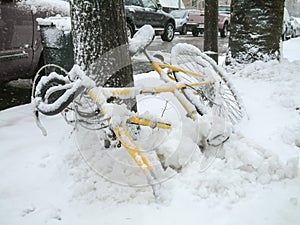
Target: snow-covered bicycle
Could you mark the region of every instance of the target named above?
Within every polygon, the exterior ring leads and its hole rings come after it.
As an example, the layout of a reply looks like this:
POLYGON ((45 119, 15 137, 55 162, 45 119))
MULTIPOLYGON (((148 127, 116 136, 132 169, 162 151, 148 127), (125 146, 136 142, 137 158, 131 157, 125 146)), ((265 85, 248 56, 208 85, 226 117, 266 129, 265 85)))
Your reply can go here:
MULTIPOLYGON (((157 188, 159 184, 150 163, 136 143, 135 139, 127 127, 132 124, 154 128, 170 130, 171 124, 160 119, 147 116, 142 116, 137 113, 124 110, 117 111, 112 109, 112 104, 108 104, 107 100, 112 97, 116 97, 124 99, 134 98, 138 95, 155 95, 168 92, 174 95, 190 119, 197 121, 202 115, 209 114, 219 119, 217 121, 223 120, 226 124, 233 125, 239 121, 243 115, 243 109, 241 102, 224 72, 206 55, 197 48, 191 45, 185 44, 178 44, 173 47, 171 54, 171 65, 164 63, 149 54, 146 49, 152 42, 154 35, 154 29, 150 26, 146 25, 140 29, 130 41, 129 50, 132 55, 138 53, 144 53, 154 69, 159 75, 164 84, 156 87, 141 87, 137 86, 133 87, 116 88, 106 87, 97 87, 94 81, 87 77, 83 71, 76 64, 69 73, 62 68, 55 65, 46 65, 43 69, 49 67, 58 67, 66 76, 53 72, 46 76, 42 76, 35 89, 33 89, 32 100, 35 106, 36 110, 37 121, 39 125, 38 112, 47 115, 54 115, 72 109, 76 113, 76 118, 75 122, 89 129, 109 129, 112 135, 106 139, 112 139, 111 136, 118 140, 131 156, 134 161, 147 177, 148 182, 152 187, 154 195, 158 196, 157 188), (92 110, 86 111, 82 110, 83 107, 77 98, 83 98, 91 100, 89 105, 92 110), (73 103, 72 107, 69 106, 73 103)), ((228 138, 230 134, 225 132, 216 132, 212 131, 213 134, 203 140, 207 146, 218 146, 225 142, 228 138)), ((34 84, 40 76, 38 71, 34 84)))

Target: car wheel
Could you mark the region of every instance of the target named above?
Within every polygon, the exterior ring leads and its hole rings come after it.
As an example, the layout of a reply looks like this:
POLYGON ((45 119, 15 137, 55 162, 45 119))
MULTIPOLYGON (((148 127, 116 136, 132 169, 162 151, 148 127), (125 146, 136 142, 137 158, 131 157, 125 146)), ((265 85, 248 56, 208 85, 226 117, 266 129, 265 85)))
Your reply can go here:
POLYGON ((286 36, 286 32, 285 31, 282 35, 282 41, 286 41, 287 40, 286 36))
POLYGON ((228 23, 225 23, 223 27, 220 31, 220 36, 223 37, 227 37, 228 33, 228 23))
POLYGON ((174 26, 170 21, 166 26, 164 32, 161 36, 162 40, 165 41, 171 42, 173 40, 175 32, 174 26))
POLYGON ((133 28, 131 24, 127 23, 126 28, 126 30, 128 38, 132 38, 134 34, 134 32, 133 28))
POLYGON ((180 33, 182 35, 186 35, 187 33, 187 28, 185 24, 184 24, 180 33))
MULTIPOLYGON (((37 74, 37 73, 40 69, 42 67, 45 65, 44 55, 44 51, 42 51, 40 55, 40 57, 37 65, 35 69, 34 73, 32 77, 32 81, 34 81, 35 77, 37 74)), ((45 74, 45 70, 41 70, 43 71, 40 71, 41 76, 44 76, 45 74)), ((37 79, 36 84, 37 84, 40 79, 41 78, 37 79)))
POLYGON ((196 37, 200 34, 199 33, 198 29, 193 29, 192 31, 192 35, 195 37, 196 37))

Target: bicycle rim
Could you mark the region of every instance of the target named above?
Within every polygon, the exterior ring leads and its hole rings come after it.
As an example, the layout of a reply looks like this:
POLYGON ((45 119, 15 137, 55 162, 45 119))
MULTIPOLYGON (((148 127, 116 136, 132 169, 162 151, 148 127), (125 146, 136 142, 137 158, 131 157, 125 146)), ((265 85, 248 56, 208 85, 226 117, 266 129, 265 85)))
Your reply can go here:
POLYGON ((197 77, 190 74, 179 72, 174 74, 175 78, 178 82, 184 82, 188 87, 182 90, 187 99, 195 106, 200 115, 211 113, 225 119, 235 125, 243 116, 243 108, 240 100, 228 78, 226 76, 224 72, 220 70, 216 64, 206 55, 194 46, 186 44, 178 44, 173 47, 171 54, 171 64, 185 70, 205 75, 205 78, 197 77), (191 86, 191 84, 200 83, 198 82, 209 81, 209 84, 197 86, 191 86))

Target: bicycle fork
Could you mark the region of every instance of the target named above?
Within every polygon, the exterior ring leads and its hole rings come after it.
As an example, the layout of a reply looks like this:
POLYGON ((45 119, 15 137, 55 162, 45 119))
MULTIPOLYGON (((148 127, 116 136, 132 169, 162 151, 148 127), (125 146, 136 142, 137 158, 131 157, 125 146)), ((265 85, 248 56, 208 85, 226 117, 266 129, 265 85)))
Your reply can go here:
POLYGON ((156 200, 160 199, 159 198, 159 187, 160 185, 156 177, 150 164, 146 158, 142 153, 137 145, 127 130, 124 126, 118 126, 114 128, 113 129, 113 130, 118 139, 133 159, 135 162, 145 175, 149 184, 152 188, 153 194, 156 200))
MULTIPOLYGON (((121 125, 116 125, 118 126, 112 127, 112 129, 117 138, 135 162, 145 175, 148 183, 151 187, 155 198, 157 201, 159 198, 159 189, 160 185, 154 172, 147 158, 143 155, 141 151, 132 137, 129 133, 125 126, 121 125)), ((148 126, 154 128, 170 129, 171 125, 167 123, 158 122, 154 122, 150 120, 142 118, 136 117, 131 117, 128 122, 134 124, 136 124, 144 126, 148 126)), ((91 89, 88 92, 88 94, 97 106, 101 113, 105 116, 105 112, 98 101, 98 99, 91 89)))

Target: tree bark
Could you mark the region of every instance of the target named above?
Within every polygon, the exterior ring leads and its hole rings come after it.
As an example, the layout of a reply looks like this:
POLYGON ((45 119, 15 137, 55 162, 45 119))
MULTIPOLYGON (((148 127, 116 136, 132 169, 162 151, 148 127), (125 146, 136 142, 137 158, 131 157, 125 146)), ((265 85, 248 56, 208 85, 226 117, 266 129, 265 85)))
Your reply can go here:
POLYGON ((267 61, 275 59, 280 60, 280 44, 282 28, 283 16, 284 1, 280 0, 264 0, 266 1, 258 0, 251 1, 245 0, 232 0, 231 5, 231 28, 229 42, 229 50, 226 59, 226 64, 233 64, 234 62, 244 64, 250 63, 258 60, 267 61))
POLYGON ((95 80, 98 86, 112 86, 116 87, 129 86, 133 85, 132 68, 131 62, 128 50, 128 40, 126 32, 126 26, 124 0, 115 0, 111 1, 103 0, 71 0, 72 35, 73 37, 75 63, 79 64, 84 71, 93 79, 95 80))
POLYGON ((208 55, 212 58, 218 63, 218 0, 205 0, 205 7, 204 28, 204 51, 208 51, 207 55, 208 55))

